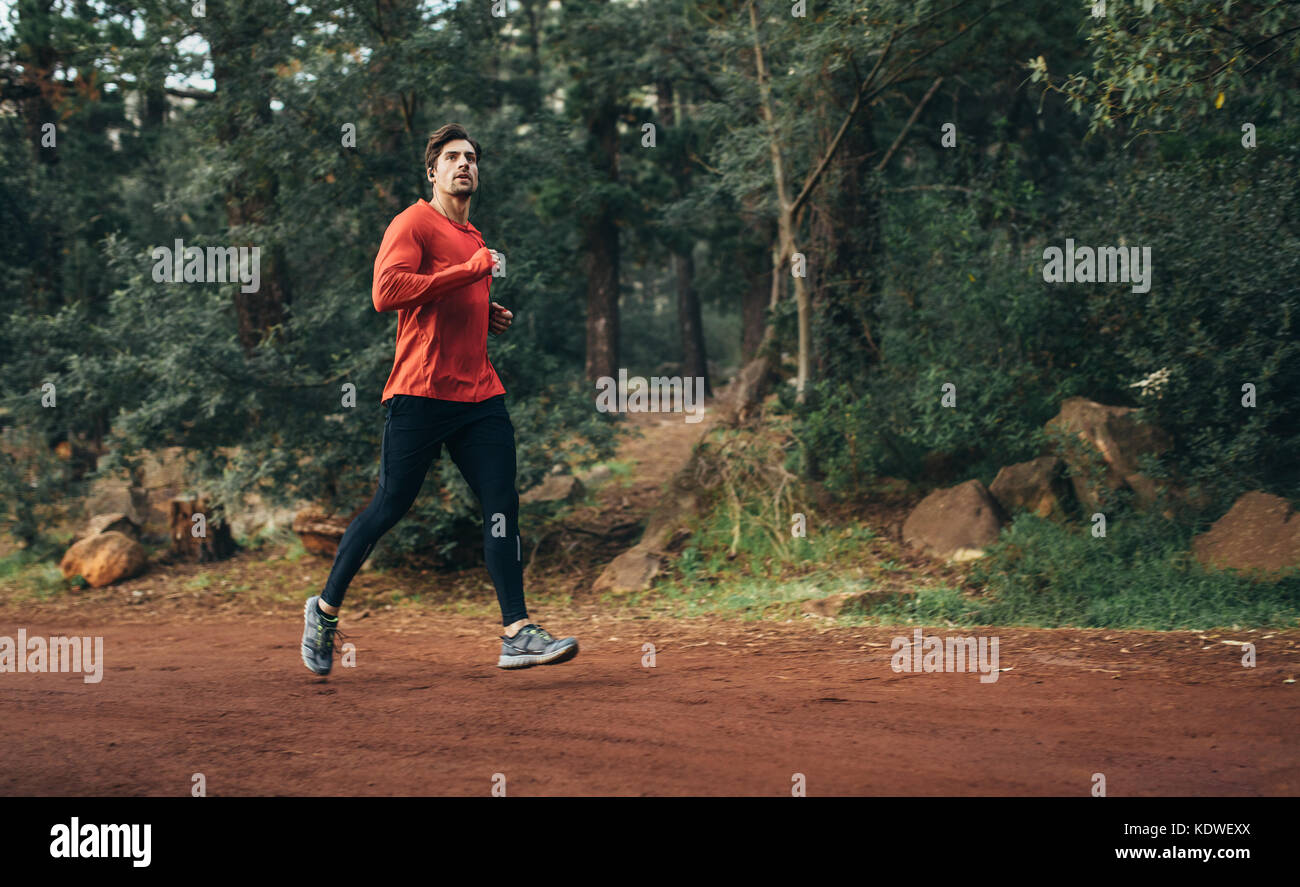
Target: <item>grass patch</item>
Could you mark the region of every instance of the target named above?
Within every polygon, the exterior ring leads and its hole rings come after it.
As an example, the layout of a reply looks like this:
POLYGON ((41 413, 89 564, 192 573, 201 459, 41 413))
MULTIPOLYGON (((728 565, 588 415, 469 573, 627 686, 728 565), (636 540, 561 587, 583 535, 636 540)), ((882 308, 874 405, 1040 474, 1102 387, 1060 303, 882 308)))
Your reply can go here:
POLYGON ((841 615, 841 622, 848 624, 907 624, 930 625, 947 624, 951 625, 980 624, 976 615, 979 611, 979 604, 966 595, 959 589, 948 586, 940 586, 932 588, 924 588, 909 594, 899 594, 864 611, 847 608, 841 615))
POLYGON ((1120 506, 1110 509, 1106 537, 1093 537, 1091 524, 1066 525, 1021 513, 981 560, 964 569, 920 565, 862 523, 834 526, 808 513, 806 538, 792 536, 792 516, 808 508, 794 477, 781 474, 779 448, 751 435, 742 452, 725 430, 710 436, 699 485, 707 498, 707 510, 693 522, 691 540, 669 566, 668 573, 651 591, 619 599, 627 605, 652 607, 668 615, 737 614, 749 619, 799 616, 803 601, 847 591, 898 591, 883 601, 875 595, 869 609, 843 612, 840 624, 924 624, 1203 630, 1221 627, 1294 627, 1300 624, 1300 569, 1281 576, 1258 578, 1203 568, 1190 554, 1191 541, 1198 528, 1120 506))
POLYGON ((0 559, 0 588, 12 594, 17 598, 34 598, 38 600, 46 600, 55 595, 73 589, 77 577, 65 579, 56 561, 38 555, 21 549, 0 559))
POLYGON ((1294 627, 1300 619, 1300 570, 1272 581, 1259 581, 1237 574, 1204 569, 1189 554, 1193 528, 1180 526, 1155 514, 1120 513, 1108 521, 1106 537, 1092 537, 1089 526, 1064 526, 1025 513, 1016 518, 970 575, 987 588, 989 596, 972 607, 968 615, 972 623, 1058 627, 1062 626, 1201 630, 1224 626, 1294 627))
POLYGON ((718 428, 701 445, 699 487, 706 499, 705 510, 690 523, 692 532, 687 545, 671 563, 667 576, 648 592, 621 599, 628 604, 656 607, 672 615, 694 616, 709 613, 732 613, 747 618, 789 618, 803 616, 803 602, 840 593, 927 586, 935 579, 901 563, 898 547, 861 521, 835 525, 814 512, 797 478, 783 468, 785 439, 778 432, 758 437, 718 428))
POLYGON ((859 592, 869 589, 871 582, 864 580, 856 580, 825 573, 796 581, 777 582, 762 578, 748 577, 713 582, 702 585, 671 579, 640 595, 629 596, 627 603, 634 606, 639 604, 669 611, 675 616, 692 617, 711 614, 729 614, 748 620, 793 618, 802 616, 802 602, 842 592, 859 592))

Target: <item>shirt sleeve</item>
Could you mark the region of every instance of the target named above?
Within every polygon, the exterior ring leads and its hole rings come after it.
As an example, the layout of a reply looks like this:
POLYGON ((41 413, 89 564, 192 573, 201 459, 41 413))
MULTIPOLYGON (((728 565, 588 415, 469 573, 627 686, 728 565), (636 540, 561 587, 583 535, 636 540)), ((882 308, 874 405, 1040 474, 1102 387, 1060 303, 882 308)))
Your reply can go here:
POLYGON ((398 217, 386 230, 375 262, 372 291, 372 300, 377 311, 384 312, 413 307, 434 301, 478 279, 483 274, 480 265, 474 258, 431 274, 418 274, 422 256, 422 247, 415 233, 415 226, 405 218, 398 217))

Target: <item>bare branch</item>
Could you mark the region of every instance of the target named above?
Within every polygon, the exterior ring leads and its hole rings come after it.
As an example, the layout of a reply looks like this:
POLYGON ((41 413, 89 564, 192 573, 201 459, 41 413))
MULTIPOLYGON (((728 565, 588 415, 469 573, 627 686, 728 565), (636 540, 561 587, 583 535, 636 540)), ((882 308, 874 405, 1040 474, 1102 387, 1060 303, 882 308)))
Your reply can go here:
POLYGON ((941 76, 936 78, 929 89, 918 103, 904 126, 882 159, 874 170, 878 173, 882 172, 908 132, 918 118, 922 110, 945 79, 941 76))

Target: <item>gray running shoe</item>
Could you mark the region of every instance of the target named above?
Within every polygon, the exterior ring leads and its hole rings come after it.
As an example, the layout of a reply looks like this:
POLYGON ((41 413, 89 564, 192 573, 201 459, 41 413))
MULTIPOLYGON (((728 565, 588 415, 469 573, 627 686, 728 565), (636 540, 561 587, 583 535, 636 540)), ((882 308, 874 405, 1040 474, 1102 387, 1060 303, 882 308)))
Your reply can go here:
POLYGON ((537 665, 556 664, 570 660, 577 655, 579 648, 577 639, 572 637, 557 640, 543 628, 531 623, 519 631, 512 639, 502 636, 503 644, 498 664, 499 668, 508 669, 526 668, 537 665))
POLYGON ((304 609, 305 626, 302 641, 302 659, 307 668, 319 675, 327 675, 332 670, 334 641, 338 625, 338 619, 329 620, 321 616, 317 608, 318 595, 307 599, 304 609))

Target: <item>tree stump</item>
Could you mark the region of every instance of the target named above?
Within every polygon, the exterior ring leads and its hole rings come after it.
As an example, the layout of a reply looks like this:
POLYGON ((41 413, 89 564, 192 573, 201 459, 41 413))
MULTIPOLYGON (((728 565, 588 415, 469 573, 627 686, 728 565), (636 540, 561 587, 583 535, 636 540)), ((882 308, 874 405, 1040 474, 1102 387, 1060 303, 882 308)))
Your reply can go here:
POLYGON ((230 527, 224 516, 224 510, 219 506, 209 509, 206 498, 176 497, 170 500, 170 523, 171 552, 181 559, 198 562, 206 562, 225 559, 233 555, 237 549, 232 537, 230 527), (202 521, 194 521, 194 515, 203 515, 202 521))

